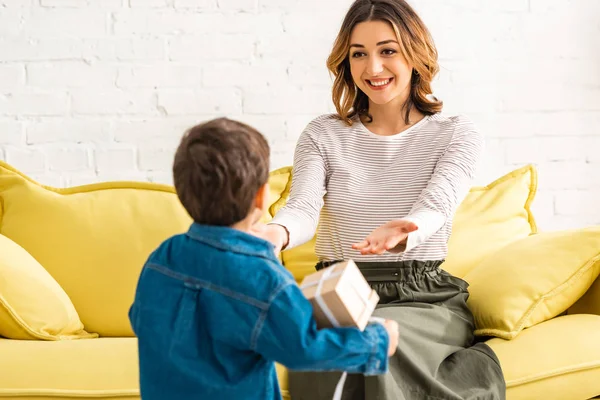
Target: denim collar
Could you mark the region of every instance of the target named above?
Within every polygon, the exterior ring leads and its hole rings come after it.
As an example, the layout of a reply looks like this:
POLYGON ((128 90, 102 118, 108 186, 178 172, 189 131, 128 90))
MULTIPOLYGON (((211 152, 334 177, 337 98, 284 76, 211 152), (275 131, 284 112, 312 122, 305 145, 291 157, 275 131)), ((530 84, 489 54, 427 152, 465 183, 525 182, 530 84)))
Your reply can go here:
POLYGON ((274 245, 267 241, 252 235, 227 226, 204 225, 193 222, 187 233, 190 238, 222 250, 245 254, 252 256, 257 256, 277 260, 274 251, 274 245))

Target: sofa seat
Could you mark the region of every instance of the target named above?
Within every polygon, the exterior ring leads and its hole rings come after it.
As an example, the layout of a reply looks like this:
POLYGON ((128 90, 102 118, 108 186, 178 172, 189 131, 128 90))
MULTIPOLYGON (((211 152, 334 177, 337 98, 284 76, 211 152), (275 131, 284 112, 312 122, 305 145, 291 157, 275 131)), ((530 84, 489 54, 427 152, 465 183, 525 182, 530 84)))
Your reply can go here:
POLYGON ((515 339, 509 341, 497 338, 492 339, 487 342, 496 353, 504 370, 507 386, 507 399, 512 400, 544 399, 549 400, 588 399, 600 394, 600 335, 600 316, 582 314, 561 316, 522 331, 515 339))
MULTIPOLYGON (((137 344, 137 338, 106 338, 60 341, 9 340, 0 338, 0 354, 2 358, 0 365, 0 399, 37 400, 54 400, 92 398, 96 399, 129 400, 139 399, 137 344)), ((282 367, 277 366, 283 396, 287 399, 287 376, 282 367)))

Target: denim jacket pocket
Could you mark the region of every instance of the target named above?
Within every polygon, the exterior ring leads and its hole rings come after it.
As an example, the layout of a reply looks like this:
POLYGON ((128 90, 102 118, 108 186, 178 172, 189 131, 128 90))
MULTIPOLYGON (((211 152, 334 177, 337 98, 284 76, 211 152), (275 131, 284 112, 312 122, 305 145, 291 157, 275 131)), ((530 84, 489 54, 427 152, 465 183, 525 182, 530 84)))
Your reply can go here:
POLYGON ((200 336, 194 323, 198 320, 193 317, 196 313, 199 294, 199 290, 185 286, 182 290, 180 298, 176 308, 176 312, 172 321, 172 327, 166 326, 163 328, 167 331, 172 330, 169 352, 171 358, 188 359, 193 359, 199 357, 201 350, 196 346, 191 344, 198 343, 197 338, 200 336))

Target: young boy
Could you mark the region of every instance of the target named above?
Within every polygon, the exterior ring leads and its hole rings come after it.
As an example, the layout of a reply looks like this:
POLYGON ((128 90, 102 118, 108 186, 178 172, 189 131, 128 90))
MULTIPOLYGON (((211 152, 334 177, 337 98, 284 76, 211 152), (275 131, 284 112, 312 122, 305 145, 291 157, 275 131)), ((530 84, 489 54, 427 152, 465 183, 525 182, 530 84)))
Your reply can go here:
POLYGON ((161 244, 149 257, 140 275, 134 302, 128 315, 139 341, 140 381, 141 395, 144 400, 211 399, 281 399, 274 360, 294 370, 344 370, 357 373, 379 374, 387 371, 387 356, 393 354, 397 345, 397 325, 393 322, 369 325, 363 332, 355 328, 316 329, 311 305, 305 298, 291 275, 277 260, 272 244, 248 233, 266 211, 268 197, 269 147, 263 136, 251 127, 228 119, 218 119, 191 128, 184 136, 176 152, 173 170, 175 187, 180 200, 194 221, 187 233, 173 236, 161 244))

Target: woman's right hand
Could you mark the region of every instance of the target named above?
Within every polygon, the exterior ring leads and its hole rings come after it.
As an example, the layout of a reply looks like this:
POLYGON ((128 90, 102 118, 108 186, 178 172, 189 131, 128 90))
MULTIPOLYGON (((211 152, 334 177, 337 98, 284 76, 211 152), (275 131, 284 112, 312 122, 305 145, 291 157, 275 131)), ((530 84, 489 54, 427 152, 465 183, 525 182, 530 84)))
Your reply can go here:
POLYGON ((272 243, 275 247, 274 249, 275 255, 279 255, 281 251, 287 244, 289 240, 288 233, 286 229, 281 225, 276 224, 272 224, 256 223, 251 229, 250 233, 256 236, 272 243))
POLYGON ((387 332, 389 337, 388 356, 389 357, 395 354, 398 345, 399 337, 399 327, 397 322, 393 320, 386 320, 383 324, 387 332))

